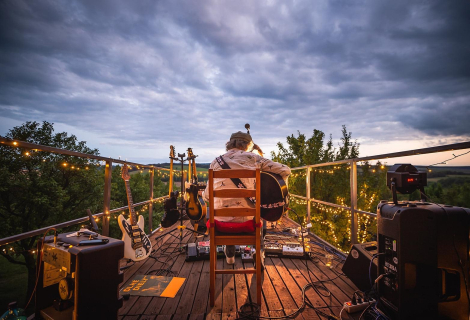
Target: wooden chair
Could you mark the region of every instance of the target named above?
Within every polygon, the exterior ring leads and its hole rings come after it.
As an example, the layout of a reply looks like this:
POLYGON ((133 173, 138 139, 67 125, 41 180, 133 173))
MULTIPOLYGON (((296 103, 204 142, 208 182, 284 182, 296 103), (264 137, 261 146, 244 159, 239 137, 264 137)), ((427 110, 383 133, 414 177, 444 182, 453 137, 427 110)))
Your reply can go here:
POLYGON ((260 185, 261 181, 259 169, 253 170, 239 170, 235 169, 214 171, 215 170, 209 169, 209 190, 210 218, 209 222, 210 230, 210 305, 214 307, 215 301, 215 282, 217 274, 256 274, 256 288, 257 304, 261 305, 261 255, 260 251, 261 247, 260 200, 261 193, 260 185), (256 248, 256 261, 255 268, 239 269, 230 269, 216 270, 217 255, 216 250, 217 245, 249 245, 254 244, 256 248), (215 229, 214 217, 218 216, 255 216, 255 232, 238 234, 224 233, 217 232, 215 229), (256 178, 256 189, 252 190, 239 188, 214 190, 214 178, 256 178), (214 198, 242 198, 253 197, 257 199, 255 208, 224 208, 214 209, 214 198))

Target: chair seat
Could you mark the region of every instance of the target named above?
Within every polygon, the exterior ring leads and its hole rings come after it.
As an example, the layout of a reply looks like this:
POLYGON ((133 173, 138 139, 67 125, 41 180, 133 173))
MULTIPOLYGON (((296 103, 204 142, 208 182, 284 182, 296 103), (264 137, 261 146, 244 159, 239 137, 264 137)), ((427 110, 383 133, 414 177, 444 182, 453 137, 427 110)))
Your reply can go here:
MULTIPOLYGON (((250 220, 243 222, 226 222, 215 220, 215 224, 214 227, 217 232, 219 232, 231 234, 247 234, 245 233, 251 234, 255 232, 255 229, 256 225, 254 220, 250 220)), ((207 230, 208 229, 210 228, 210 223, 209 219, 206 223, 207 230)))

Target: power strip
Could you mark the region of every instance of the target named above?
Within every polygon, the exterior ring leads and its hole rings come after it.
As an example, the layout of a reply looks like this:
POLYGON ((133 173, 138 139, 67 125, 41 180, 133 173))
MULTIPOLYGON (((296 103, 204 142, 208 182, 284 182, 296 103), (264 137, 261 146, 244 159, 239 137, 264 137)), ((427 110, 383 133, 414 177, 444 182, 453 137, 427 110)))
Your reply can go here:
POLYGON ((365 309, 370 305, 375 303, 376 302, 375 299, 370 299, 372 300, 360 303, 355 304, 355 305, 350 301, 344 303, 344 310, 349 313, 353 313, 361 311, 365 309))

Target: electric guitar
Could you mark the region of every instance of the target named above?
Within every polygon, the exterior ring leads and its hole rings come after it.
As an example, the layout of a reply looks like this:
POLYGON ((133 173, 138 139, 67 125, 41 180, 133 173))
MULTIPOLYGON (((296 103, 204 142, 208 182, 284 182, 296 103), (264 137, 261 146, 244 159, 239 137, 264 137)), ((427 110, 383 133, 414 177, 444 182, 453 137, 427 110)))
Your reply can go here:
POLYGON ((139 261, 147 258, 151 252, 151 242, 143 230, 144 228, 144 220, 143 215, 139 216, 138 221, 136 221, 136 214, 134 209, 131 191, 129 183, 130 176, 128 172, 128 168, 125 164, 122 168, 122 177, 125 182, 127 196, 130 215, 129 219, 126 220, 122 214, 118 218, 119 225, 123 234, 122 241, 124 241, 124 256, 126 259, 130 259, 134 261, 139 261))
POLYGON ((170 147, 170 169, 169 192, 169 198, 165 199, 164 204, 164 215, 162 216, 161 225, 164 228, 172 227, 171 226, 176 223, 180 215, 177 206, 178 191, 172 192, 173 182, 173 160, 175 157, 175 150, 172 144, 170 147))
POLYGON ((186 190, 188 197, 186 203, 186 213, 190 219, 195 221, 199 221, 206 216, 207 211, 207 207, 204 201, 198 192, 201 187, 198 185, 195 158, 191 148, 188 148, 189 167, 193 166, 192 167, 192 180, 190 186, 186 190))

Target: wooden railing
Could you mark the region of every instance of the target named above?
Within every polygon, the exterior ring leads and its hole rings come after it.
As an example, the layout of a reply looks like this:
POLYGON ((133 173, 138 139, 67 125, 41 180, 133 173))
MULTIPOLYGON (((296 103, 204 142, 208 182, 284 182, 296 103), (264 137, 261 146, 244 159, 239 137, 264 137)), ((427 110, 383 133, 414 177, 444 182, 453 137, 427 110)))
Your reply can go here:
POLYGON ((433 147, 420 149, 416 149, 405 151, 378 155, 331 162, 316 164, 293 168, 292 171, 299 170, 306 170, 306 196, 302 196, 291 193, 289 196, 305 200, 306 201, 307 209, 307 221, 311 222, 311 202, 313 202, 329 206, 347 210, 351 212, 351 221, 350 225, 351 241, 352 244, 358 243, 358 221, 357 214, 363 214, 376 217, 376 213, 358 210, 357 205, 357 163, 359 162, 394 158, 427 154, 449 151, 466 149, 470 149, 470 142, 462 142, 464 143, 459 143, 433 147), (311 191, 310 174, 312 169, 320 167, 341 165, 346 163, 350 168, 350 197, 351 199, 350 206, 345 206, 316 199, 311 197, 311 191))
MULTIPOLYGON (((153 230, 153 203, 169 196, 153 198, 154 170, 170 171, 169 169, 150 165, 145 165, 128 161, 72 151, 53 147, 40 145, 27 142, 0 137, 0 144, 6 146, 23 148, 29 150, 42 151, 82 158, 96 160, 105 162, 103 205, 103 211, 94 215, 95 218, 102 218, 102 235, 109 236, 109 222, 110 214, 129 209, 125 207, 110 209, 111 195, 112 164, 126 164, 135 167, 145 169, 149 169, 150 173, 149 198, 148 200, 134 204, 134 207, 148 205, 148 226, 151 233, 153 230)), ((42 234, 51 227, 58 228, 63 228, 85 222, 90 218, 84 217, 50 226, 1 239, 0 240, 0 246, 31 237, 42 234)))

